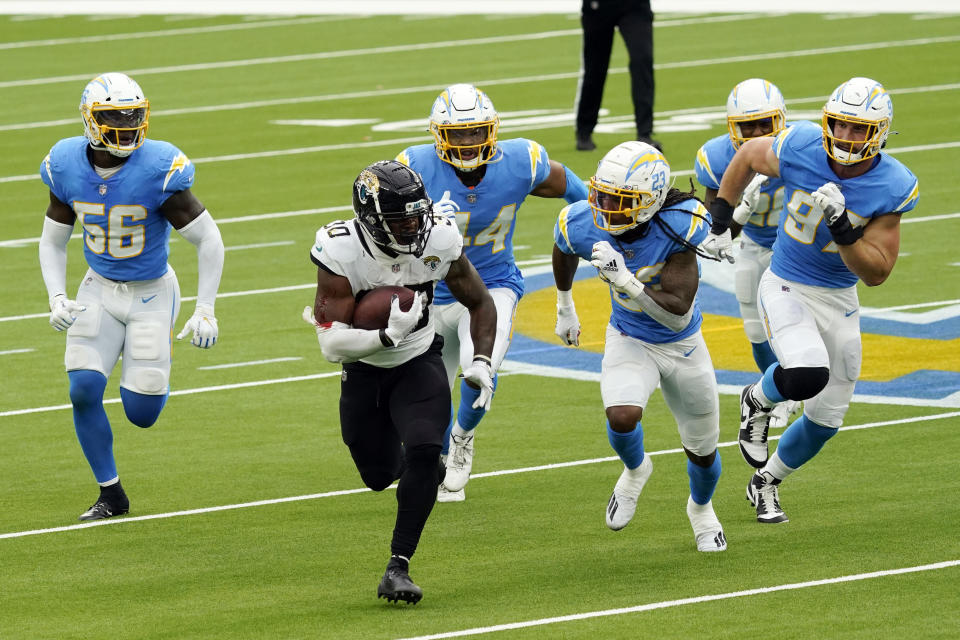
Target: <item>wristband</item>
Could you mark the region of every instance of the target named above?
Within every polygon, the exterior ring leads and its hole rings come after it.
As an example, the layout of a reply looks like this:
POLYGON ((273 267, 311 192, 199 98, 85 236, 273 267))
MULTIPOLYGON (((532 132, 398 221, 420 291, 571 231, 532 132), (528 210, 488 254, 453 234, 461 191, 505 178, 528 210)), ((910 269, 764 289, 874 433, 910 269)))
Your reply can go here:
POLYGON ((726 200, 720 197, 716 197, 710 204, 709 212, 712 219, 711 232, 716 235, 720 235, 728 229, 733 218, 734 209, 726 200))
POLYGON ((850 222, 845 210, 833 225, 828 222, 827 226, 836 244, 845 246, 853 244, 862 237, 864 232, 863 227, 854 227, 850 222))
POLYGON ((476 354, 478 355, 474 355, 473 360, 474 361, 480 360, 484 362, 489 365, 491 365, 492 361, 490 357, 480 354, 476 354))
POLYGON ((395 346, 393 342, 386 333, 386 329, 379 329, 379 336, 380 340, 384 347, 390 348, 395 346))

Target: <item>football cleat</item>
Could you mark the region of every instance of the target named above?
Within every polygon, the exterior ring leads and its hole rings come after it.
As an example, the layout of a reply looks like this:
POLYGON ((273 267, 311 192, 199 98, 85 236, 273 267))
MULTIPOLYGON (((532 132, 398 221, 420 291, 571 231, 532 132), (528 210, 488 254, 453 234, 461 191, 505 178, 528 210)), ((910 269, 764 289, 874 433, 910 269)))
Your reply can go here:
POLYGON ((119 482, 107 487, 101 487, 99 499, 87 510, 79 516, 78 520, 83 521, 89 521, 103 519, 125 514, 129 512, 129 501, 119 482))
POLYGON ((717 552, 726 550, 727 545, 722 526, 716 516, 711 501, 704 505, 700 505, 694 502, 692 496, 689 496, 687 506, 687 514, 694 532, 698 551, 705 552, 717 552))
POLYGON ((401 600, 409 604, 415 604, 422 599, 422 589, 411 580, 407 569, 403 566, 408 563, 392 557, 378 586, 377 594, 378 598, 384 598, 389 602, 396 602, 401 600))
POLYGON ((787 400, 779 403, 772 408, 769 421, 769 428, 785 428, 790 422, 793 415, 802 409, 802 402, 791 400, 787 400))
POLYGON ((612 530, 616 531, 624 528, 632 519, 636 510, 638 497, 652 472, 652 462, 649 455, 645 455, 639 467, 632 470, 625 467, 616 484, 607 506, 606 513, 606 524, 612 530))
POLYGON ((780 480, 773 477, 769 472, 757 471, 752 477, 747 486, 746 497, 756 509, 758 523, 774 523, 789 522, 779 503, 779 488, 780 480))
POLYGON ((453 492, 462 490, 469 480, 474 452, 473 442, 475 435, 471 432, 462 436, 451 434, 451 450, 446 463, 446 473, 443 485, 448 491, 453 492))
POLYGON ((461 489, 457 491, 449 491, 441 484, 438 489, 437 501, 442 503, 455 502, 461 502, 465 501, 465 490, 461 489))
POLYGON ((756 383, 743 388, 740 398, 740 428, 738 437, 740 451, 745 461, 754 468, 759 469, 765 465, 769 455, 767 443, 769 425, 771 410, 760 405, 752 398, 751 391, 756 383))

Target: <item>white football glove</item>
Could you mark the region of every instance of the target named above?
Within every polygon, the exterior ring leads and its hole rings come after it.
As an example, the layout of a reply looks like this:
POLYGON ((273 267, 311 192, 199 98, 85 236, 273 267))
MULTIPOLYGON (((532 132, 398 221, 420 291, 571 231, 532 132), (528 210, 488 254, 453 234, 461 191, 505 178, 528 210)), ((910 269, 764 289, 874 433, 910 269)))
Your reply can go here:
POLYGON ((458 204, 450 198, 450 191, 446 190, 443 194, 441 199, 433 204, 433 208, 434 214, 446 217, 451 217, 457 212, 461 210, 458 204))
POLYGON ((410 309, 405 312, 400 309, 398 296, 394 295, 391 301, 391 309, 387 327, 384 331, 387 337, 395 347, 400 341, 412 332, 422 316, 426 303, 426 293, 420 292, 415 295, 410 309))
POLYGON ((761 190, 768 180, 768 176, 758 173, 748 184, 741 197, 741 201, 734 210, 733 215, 733 220, 742 226, 746 224, 752 214, 757 211, 759 204, 761 190))
POLYGON ((718 235, 710 232, 700 246, 703 251, 708 255, 718 260, 726 260, 732 264, 735 260, 732 254, 733 247, 733 243, 730 230, 726 229, 722 234, 718 235))
POLYGON ((836 223, 839 218, 845 211, 845 199, 836 183, 828 182, 823 185, 812 194, 814 201, 817 205, 823 211, 824 217, 829 225, 836 223))
POLYGON ((626 266, 623 256, 618 252, 606 241, 601 241, 594 244, 591 256, 591 264, 596 268, 601 279, 611 284, 616 290, 621 291, 633 276, 626 266))
POLYGON ((488 359, 478 355, 467 369, 462 372, 461 377, 479 387, 480 393, 476 401, 473 403, 472 408, 482 408, 489 411, 491 405, 493 393, 493 374, 491 364, 488 359))
POLYGON ((555 333, 565 345, 579 346, 579 336, 581 332, 580 323, 574 305, 564 306, 557 304, 557 319, 555 329, 555 333))
POLYGON ((50 302, 50 306, 51 310, 49 318, 49 322, 54 329, 58 331, 63 331, 68 329, 76 320, 76 314, 85 311, 86 307, 77 303, 76 301, 68 299, 65 294, 57 294, 50 302))
POLYGON ((176 337, 179 340, 191 334, 190 343, 197 347, 206 349, 211 347, 216 343, 218 336, 218 326, 213 307, 206 305, 198 304, 193 314, 176 337))

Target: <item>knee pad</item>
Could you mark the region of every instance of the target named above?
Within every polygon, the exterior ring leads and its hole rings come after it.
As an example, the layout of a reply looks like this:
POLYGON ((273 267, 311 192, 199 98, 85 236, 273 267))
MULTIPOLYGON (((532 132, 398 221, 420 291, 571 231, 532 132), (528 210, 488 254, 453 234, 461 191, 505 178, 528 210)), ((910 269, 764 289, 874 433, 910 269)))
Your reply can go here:
POLYGON ((743 323, 745 333, 749 341, 754 344, 767 341, 767 335, 763 323, 758 319, 760 318, 752 319, 744 318, 743 323))
POLYGON ((784 397, 790 400, 801 401, 812 398, 821 392, 826 386, 829 380, 830 369, 826 367, 798 367, 786 369, 778 366, 774 373, 774 381, 778 389, 784 397))
POLYGON ((156 422, 167 400, 167 394, 161 395, 146 395, 121 387, 120 391, 123 407, 128 420, 135 425, 142 428, 148 428, 156 422))
POLYGON ((162 369, 154 367, 132 366, 124 370, 120 386, 127 388, 131 391, 142 394, 158 396, 167 394, 168 388, 168 372, 162 369))
POLYGON ((437 461, 441 453, 442 445, 427 443, 409 447, 404 447, 404 453, 407 469, 423 469, 436 470, 437 466, 437 461))
POLYGON ((70 384, 69 393, 71 401, 74 406, 88 406, 101 403, 106 385, 107 379, 101 372, 90 370, 76 370, 68 372, 68 376, 70 384))
POLYGON ((364 470, 360 470, 361 478, 365 485, 372 490, 377 492, 382 491, 391 485, 395 479, 394 474, 388 471, 377 469, 368 469, 364 470))

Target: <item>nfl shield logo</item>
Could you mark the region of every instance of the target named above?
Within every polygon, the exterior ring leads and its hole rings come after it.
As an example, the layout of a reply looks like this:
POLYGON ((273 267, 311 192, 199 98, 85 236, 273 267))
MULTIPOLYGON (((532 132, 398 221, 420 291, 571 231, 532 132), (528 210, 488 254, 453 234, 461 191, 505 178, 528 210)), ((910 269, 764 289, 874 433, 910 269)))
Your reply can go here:
POLYGON ((107 192, 107 185, 105 184, 101 184, 98 189, 99 195, 104 196, 107 192))
POLYGON ((469 204, 474 204, 477 202, 477 198, 476 194, 472 193, 469 193, 466 198, 469 204))
POLYGON ((399 273, 401 269, 400 265, 398 264, 393 264, 391 268, 394 273, 399 273))

